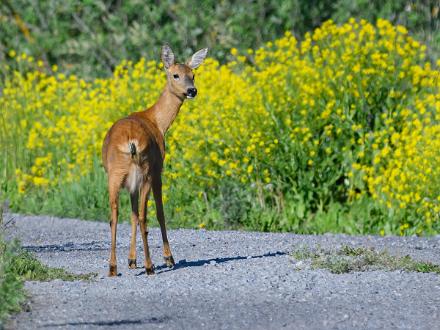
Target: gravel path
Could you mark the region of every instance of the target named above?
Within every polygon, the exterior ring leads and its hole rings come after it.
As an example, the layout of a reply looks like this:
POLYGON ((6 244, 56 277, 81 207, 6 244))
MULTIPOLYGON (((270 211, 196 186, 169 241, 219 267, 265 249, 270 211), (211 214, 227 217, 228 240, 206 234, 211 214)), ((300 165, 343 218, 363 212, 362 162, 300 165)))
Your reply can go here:
MULTIPOLYGON (((435 274, 378 271, 337 275, 324 270, 296 270, 294 258, 288 255, 297 247, 306 246, 336 247, 344 244, 385 249, 396 255, 410 255, 416 259, 440 263, 440 236, 432 238, 401 237, 354 237, 342 235, 305 236, 301 235, 225 231, 215 232, 200 230, 173 230, 169 232, 170 243, 177 265, 171 271, 164 267, 159 229, 153 228, 150 232, 150 244, 153 261, 156 266, 156 275, 146 276, 141 268, 129 270, 127 266, 130 227, 126 223, 118 225, 118 271, 122 274, 115 278, 107 278, 110 235, 109 225, 105 223, 39 216, 14 216, 16 220, 8 235, 18 237, 26 248, 34 252, 44 263, 77 273, 98 272, 98 277, 92 281, 65 282, 58 280, 47 282, 26 282, 26 288, 31 295, 30 310, 14 316, 7 327, 13 329, 53 328, 92 329, 199 329, 280 329, 440 329, 440 276, 435 274)), ((138 236, 138 265, 143 254, 138 236)))

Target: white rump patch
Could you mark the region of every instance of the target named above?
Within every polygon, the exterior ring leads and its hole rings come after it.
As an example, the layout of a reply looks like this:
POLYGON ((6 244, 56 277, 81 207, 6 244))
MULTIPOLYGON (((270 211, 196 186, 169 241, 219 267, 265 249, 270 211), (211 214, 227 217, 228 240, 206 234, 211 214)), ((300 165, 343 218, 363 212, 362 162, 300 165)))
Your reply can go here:
POLYGON ((131 194, 137 191, 138 191, 142 183, 143 178, 143 174, 141 169, 138 165, 132 164, 131 166, 128 174, 125 181, 125 186, 131 194))

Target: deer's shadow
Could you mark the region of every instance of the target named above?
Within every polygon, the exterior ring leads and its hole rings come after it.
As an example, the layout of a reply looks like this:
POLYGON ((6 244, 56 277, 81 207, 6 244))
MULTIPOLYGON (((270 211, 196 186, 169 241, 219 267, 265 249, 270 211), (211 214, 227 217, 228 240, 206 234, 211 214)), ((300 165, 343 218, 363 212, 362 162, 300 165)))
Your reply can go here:
MULTIPOLYGON (((172 268, 168 268, 166 265, 162 265, 155 267, 156 274, 165 273, 171 271, 173 271, 190 267, 199 267, 210 264, 220 264, 232 261, 250 259, 273 257, 282 256, 288 254, 285 252, 278 251, 276 252, 271 252, 260 255, 248 256, 221 257, 208 259, 204 259, 189 261, 183 259, 177 262, 172 268)), ((136 276, 145 275, 145 270, 136 275, 136 276)))
MULTIPOLYGON (((244 256, 222 257, 194 260, 188 261, 184 259, 179 260, 172 268, 168 268, 165 264, 155 267, 155 270, 157 274, 168 272, 191 267, 199 267, 210 264, 219 264, 241 260, 274 257, 286 255, 286 252, 278 251, 276 252, 269 252, 264 254, 258 255, 244 256)), ((36 253, 64 252, 87 251, 105 251, 110 249, 108 243, 99 241, 93 241, 91 242, 79 243, 67 242, 63 244, 34 245, 24 245, 23 248, 28 251, 36 253)), ((137 277, 146 273, 143 267, 136 267, 143 270, 140 273, 136 274, 137 277)), ((124 246, 118 244, 117 248, 121 248, 124 246)), ((158 250, 161 246, 157 246, 158 250)))

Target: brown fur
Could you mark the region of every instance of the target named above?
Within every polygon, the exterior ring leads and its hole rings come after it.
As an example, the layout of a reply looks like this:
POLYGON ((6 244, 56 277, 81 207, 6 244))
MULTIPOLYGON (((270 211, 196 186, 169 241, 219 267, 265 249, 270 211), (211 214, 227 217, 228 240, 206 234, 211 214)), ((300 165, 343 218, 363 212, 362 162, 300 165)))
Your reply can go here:
POLYGON ((205 49, 201 60, 199 50, 187 64, 174 64, 174 55, 169 47, 163 46, 162 55, 167 74, 167 84, 158 101, 151 107, 144 111, 132 113, 127 117, 119 120, 109 130, 104 140, 102 151, 102 161, 108 176, 108 183, 111 212, 111 234, 112 238, 111 253, 109 263, 109 276, 117 276, 116 253, 116 231, 118 216, 118 198, 120 189, 124 187, 129 191, 132 209, 131 219, 132 227, 132 234, 128 259, 130 269, 136 266, 136 236, 137 224, 139 223, 144 249, 146 274, 154 274, 154 269, 150 256, 148 245, 146 219, 147 208, 146 204, 150 190, 152 187, 157 211, 157 216, 161 229, 163 242, 164 256, 167 266, 172 267, 174 263, 167 237, 162 199, 162 186, 161 175, 165 153, 165 134, 177 115, 189 89, 194 88, 194 75, 191 68, 197 67, 207 54, 205 49), (177 74, 179 79, 174 78, 177 74))

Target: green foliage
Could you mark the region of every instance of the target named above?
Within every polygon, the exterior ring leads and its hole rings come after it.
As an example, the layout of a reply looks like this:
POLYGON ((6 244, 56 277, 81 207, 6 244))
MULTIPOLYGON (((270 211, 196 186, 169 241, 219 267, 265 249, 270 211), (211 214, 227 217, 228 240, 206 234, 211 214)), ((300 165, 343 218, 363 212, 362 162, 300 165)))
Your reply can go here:
POLYGON ((3 220, 3 203, 0 198, 0 328, 2 328, 3 322, 9 314, 20 310, 20 306, 24 302, 25 298, 23 287, 23 282, 21 278, 11 270, 14 260, 16 248, 16 244, 8 244, 4 241, 3 236, 4 225, 3 220))
POLYGON ((85 280, 89 280, 97 275, 92 273, 88 274, 80 274, 80 275, 68 273, 64 269, 58 268, 51 268, 41 263, 34 255, 27 251, 20 250, 13 256, 10 267, 10 271, 24 280, 37 281, 50 281, 56 279, 60 279, 66 281, 85 280))
POLYGON ((234 47, 242 51, 260 46, 263 42, 274 39, 286 31, 292 31, 298 39, 305 33, 321 25, 325 20, 332 18, 339 22, 346 21, 348 17, 364 18, 374 22, 378 17, 385 18, 396 24, 404 24, 415 35, 432 46, 432 54, 438 54, 440 41, 438 13, 440 8, 436 0, 413 1, 407 0, 386 1, 312 0, 280 1, 276 0, 216 1, 181 0, 151 1, 132 0, 128 1, 77 0, 71 1, 5 0, 0 3, 0 62, 9 61, 8 52, 12 49, 20 53, 24 52, 43 61, 48 68, 55 63, 65 72, 73 72, 85 78, 90 77, 109 75, 114 67, 124 59, 136 60, 141 57, 158 58, 160 46, 165 42, 170 43, 183 60, 196 49, 206 46, 210 48, 210 56, 225 62, 229 57, 229 49, 234 47))
POLYGON ((312 269, 326 269, 335 274, 355 272, 362 272, 374 270, 379 270, 392 271, 401 270, 411 272, 433 273, 440 274, 440 266, 429 262, 416 261, 408 255, 403 257, 394 256, 389 254, 386 250, 382 251, 377 251, 372 248, 366 248, 362 247, 356 248, 345 245, 337 250, 312 249, 305 247, 298 249, 292 253, 293 257, 298 260, 308 260, 312 269))
MULTIPOLYGON (((27 214, 52 214, 58 216, 98 220, 107 220, 109 215, 108 206, 108 200, 107 177, 102 166, 96 160, 92 171, 71 184, 61 185, 56 189, 42 190, 35 190, 27 196, 25 205, 22 202, 21 196, 14 194, 14 187, 7 187, 5 194, 10 197, 11 207, 15 210, 27 214)), ((130 210, 128 194, 121 194, 120 200, 122 207, 120 213, 128 217, 130 210)))
MULTIPOLYGON (((380 234, 385 227, 383 234, 399 234, 399 214, 392 214, 385 208, 378 207, 368 196, 349 204, 334 203, 311 212, 301 194, 273 195, 268 192, 261 194, 255 193, 256 190, 239 187, 231 180, 223 179, 223 186, 218 188, 220 192, 214 191, 207 191, 200 196, 197 187, 191 186, 184 178, 171 182, 168 194, 173 197, 164 203, 167 225, 171 228, 204 228, 216 230, 232 229, 280 232, 293 232, 301 234, 341 233, 350 234, 380 234)), ((96 162, 95 169, 76 182, 47 190, 35 189, 27 194, 26 203, 22 203, 22 197, 13 189, 5 192, 11 199, 11 207, 17 212, 27 214, 52 214, 57 216, 106 221, 109 219, 108 193, 105 171, 96 162)), ((128 193, 122 190, 120 196, 120 222, 129 222, 131 210, 128 193)), ((151 202, 148 212, 148 221, 150 226, 157 226, 153 199, 150 195, 151 202)))
POLYGON ((95 273, 77 275, 69 273, 62 269, 48 267, 36 259, 34 255, 29 252, 22 250, 17 241, 11 242, 4 241, 3 234, 4 229, 2 205, 0 203, 0 329, 2 329, 4 320, 12 313, 19 312, 26 299, 26 295, 24 289, 24 281, 28 280, 39 281, 49 281, 55 279, 60 279, 65 281, 84 280, 89 280, 95 276, 95 273))
POLYGON ((12 270, 12 266, 14 262, 15 252, 15 247, 5 243, 2 237, 0 237, 0 329, 2 326, 2 321, 11 313, 19 311, 21 309, 21 305, 25 300, 25 294, 23 288, 23 280, 16 274, 12 270))
POLYGON ((338 22, 342 22, 352 17, 364 18, 369 21, 374 21, 379 18, 383 18, 389 20, 395 25, 399 24, 407 27, 413 36, 427 44, 429 53, 434 60, 438 56, 440 49, 440 21, 439 17, 440 3, 436 0, 394 0, 390 1, 376 0, 340 0, 331 17, 338 22))
MULTIPOLYGON (((439 170, 438 159, 426 163, 427 157, 410 158, 437 149, 435 144, 440 133, 435 98, 438 90, 437 69, 423 63, 425 47, 408 36, 405 27, 394 27, 387 21, 379 20, 377 26, 352 19, 341 27, 329 22, 307 35, 301 45, 289 34, 243 56, 236 54, 236 60, 224 66, 209 58, 198 72, 198 88, 203 91, 194 103, 187 102, 167 138, 168 145, 164 184, 164 194, 169 226, 244 229, 306 233, 341 232, 353 234, 431 234, 439 231, 440 221, 432 221, 424 214, 434 212, 433 220, 438 218, 437 185, 430 177, 439 170), (416 186, 403 185, 401 177, 388 171, 395 168, 407 173, 413 169, 416 186), (406 144, 423 138, 419 146, 406 144), (433 168, 430 176, 425 169, 429 164, 433 168), (421 205, 420 211, 409 213, 421 205)), ((5 157, 11 164, 2 170, 7 194, 15 211, 30 213, 45 213, 90 219, 108 219, 106 177, 99 160, 102 137, 113 121, 152 102, 163 84, 163 73, 154 62, 142 62, 132 65, 124 61, 111 78, 97 80, 89 85, 71 76, 51 75, 25 70, 12 73, 0 101, 3 105, 6 139, 5 157)), ((122 193, 121 219, 128 219, 129 211, 127 193, 122 193)))

